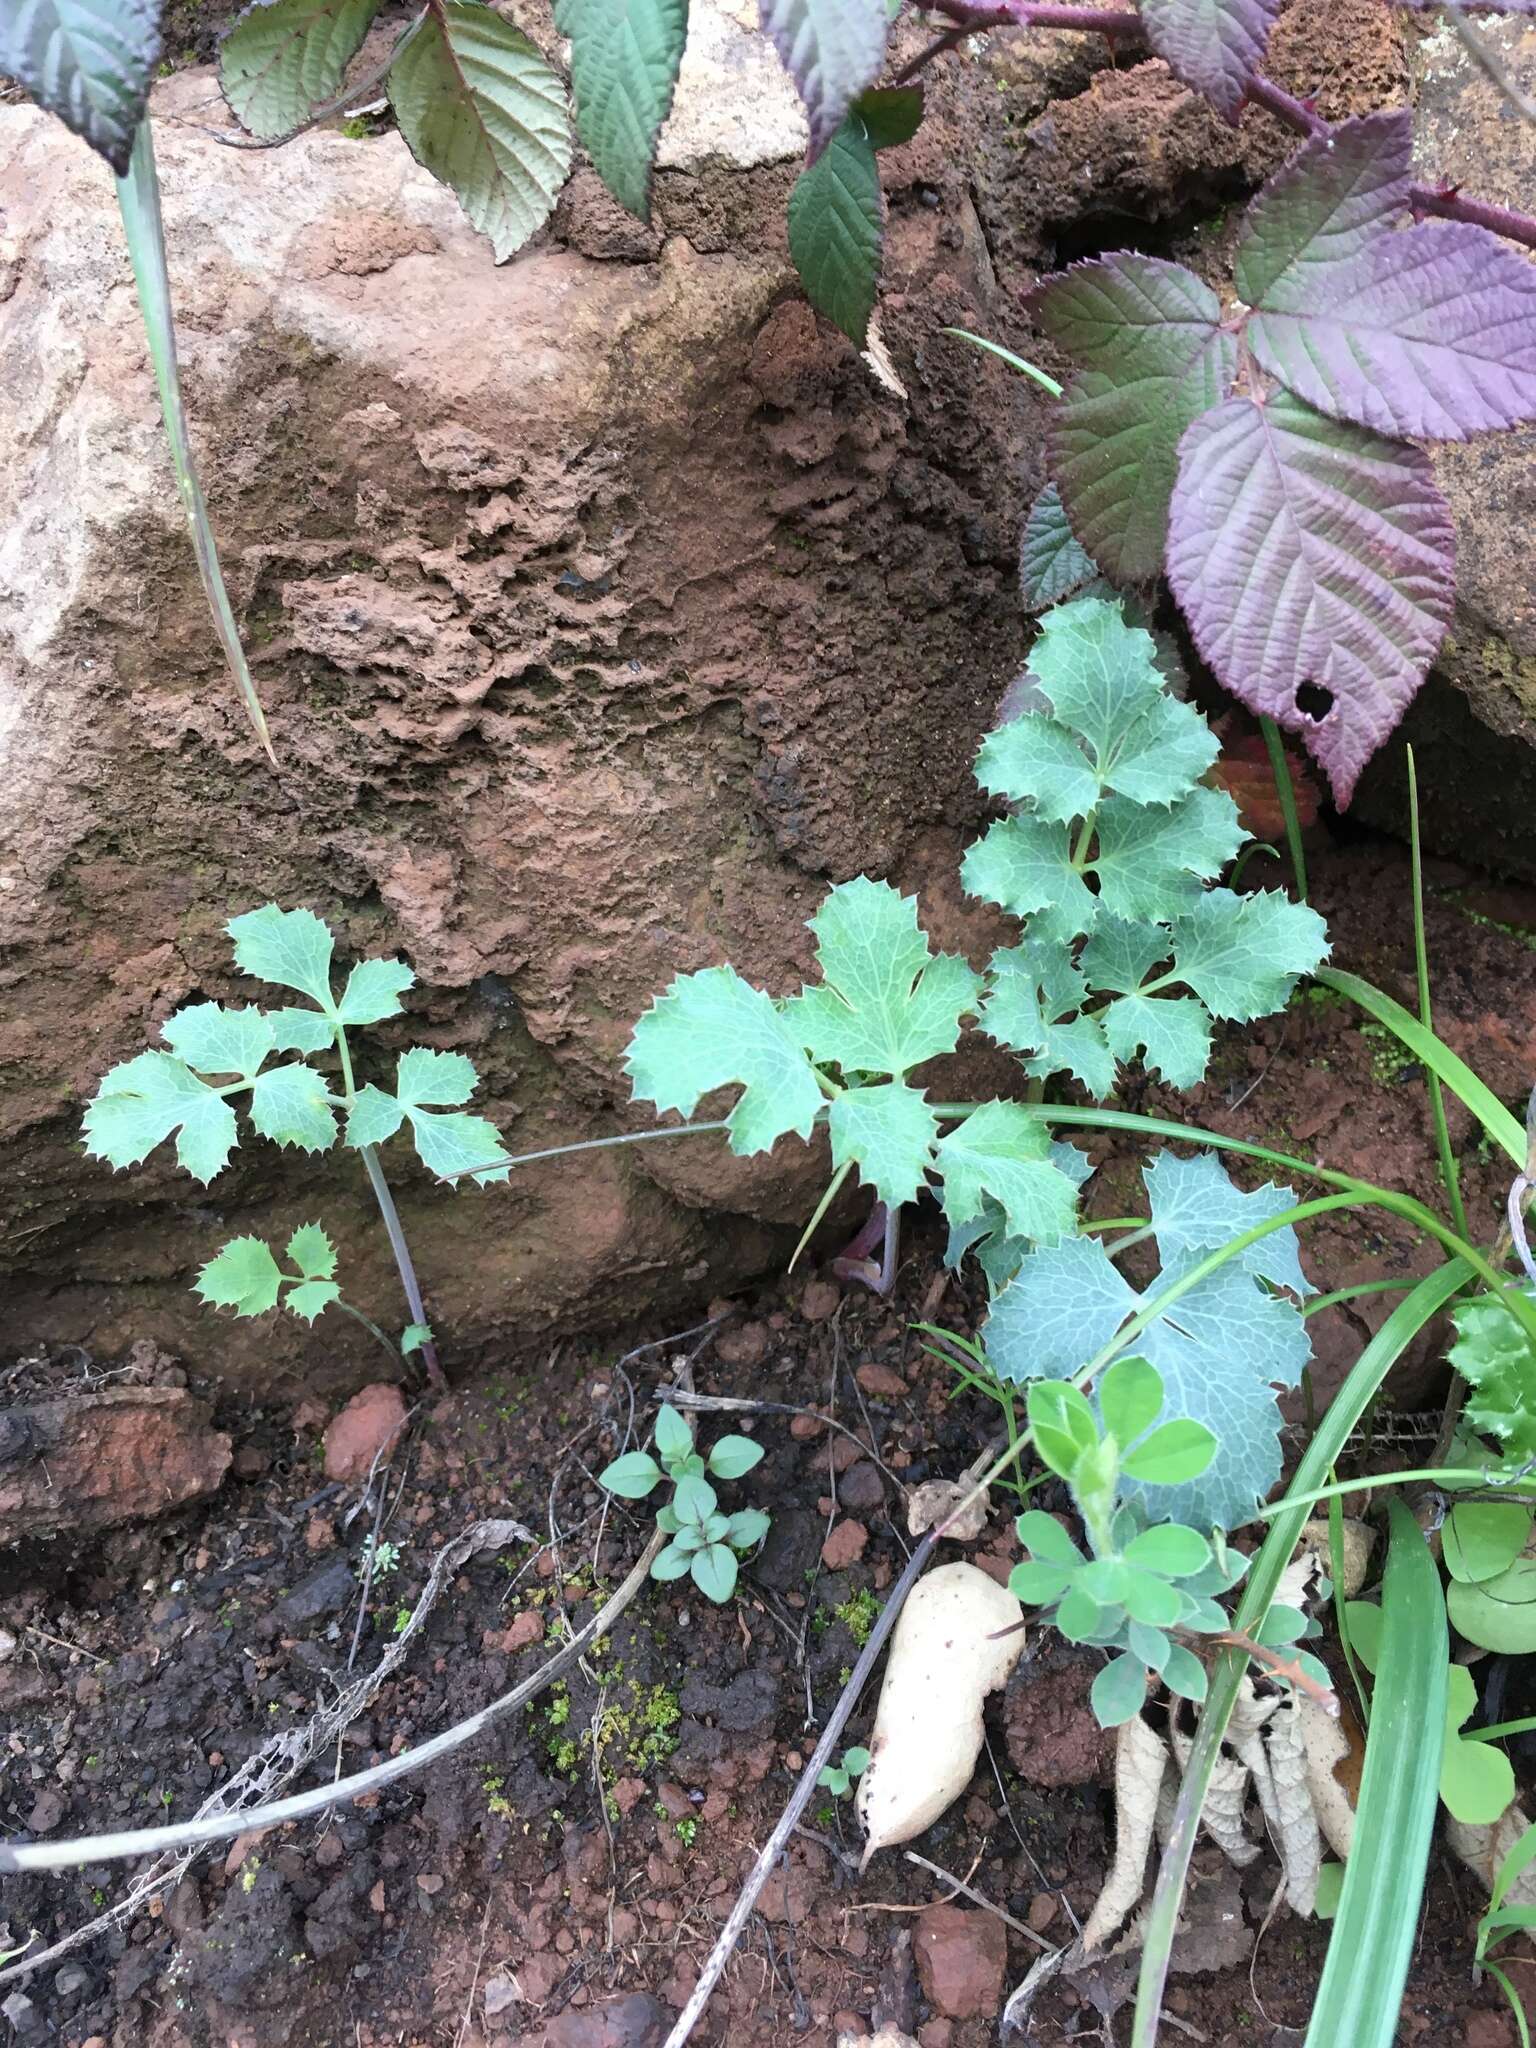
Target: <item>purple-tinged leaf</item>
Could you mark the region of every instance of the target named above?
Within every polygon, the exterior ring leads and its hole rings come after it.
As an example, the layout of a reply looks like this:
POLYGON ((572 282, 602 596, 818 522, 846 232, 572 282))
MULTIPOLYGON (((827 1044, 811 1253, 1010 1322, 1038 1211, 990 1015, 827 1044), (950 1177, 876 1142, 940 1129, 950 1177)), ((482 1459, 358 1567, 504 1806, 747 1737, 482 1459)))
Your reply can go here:
POLYGON ((1235 396, 1195 423, 1183 439, 1170 517, 1168 578, 1204 659, 1248 707, 1297 732, 1328 775, 1338 804, 1347 806, 1364 763, 1395 727, 1422 680, 1449 621, 1454 595, 1454 535, 1450 514, 1422 451, 1325 417, 1286 393, 1262 403, 1235 396), (1332 697, 1323 716, 1314 718, 1297 696, 1307 683, 1332 697))
POLYGON ((1476 432, 1511 426, 1536 414, 1536 268, 1483 229, 1462 223, 1436 223, 1394 230, 1389 224, 1408 202, 1411 138, 1407 113, 1387 113, 1352 121, 1310 141, 1253 204, 1236 266, 1237 290, 1253 309, 1246 331, 1254 356, 1267 372, 1318 409, 1383 433, 1456 441, 1476 432))
POLYGON ((810 135, 809 161, 814 162, 839 129, 851 102, 873 84, 884 62, 888 25, 886 0, 759 0, 760 24, 790 74, 807 111, 810 135))
POLYGON ((1168 504, 1174 481, 1179 439, 1193 420, 1224 397, 1235 375, 1237 340, 1219 328, 1221 305, 1209 287, 1180 265, 1129 251, 1075 265, 1037 288, 1028 302, 1037 325, 1082 364, 1053 420, 1048 459, 1072 528, 1081 544, 1118 583, 1148 582, 1162 571, 1168 504))
POLYGON ((1176 77, 1208 99, 1229 122, 1237 122, 1248 88, 1262 60, 1280 0, 1139 0, 1139 9, 1152 50, 1165 61, 1176 77))
MULTIPOLYGON (((1527 16, 1536 15, 1536 0, 1478 0, 1476 12, 1507 16, 1527 16)), ((1426 11, 1431 8, 1438 8, 1443 0, 1393 0, 1393 4, 1415 11, 1426 11)))
POLYGON ((1034 612, 1055 604, 1097 577, 1098 566, 1073 535, 1056 484, 1050 484, 1036 497, 1028 515, 1021 539, 1019 572, 1022 593, 1026 607, 1034 612))

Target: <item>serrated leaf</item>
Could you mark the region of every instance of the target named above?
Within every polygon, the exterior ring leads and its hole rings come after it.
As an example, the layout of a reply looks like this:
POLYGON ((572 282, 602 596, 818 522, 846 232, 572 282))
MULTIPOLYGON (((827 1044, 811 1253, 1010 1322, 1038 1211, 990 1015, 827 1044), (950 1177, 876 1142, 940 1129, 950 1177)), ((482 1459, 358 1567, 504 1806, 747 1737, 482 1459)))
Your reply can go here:
POLYGON ((789 1131, 807 1140, 825 1099, 805 1050, 777 1005, 726 965, 677 978, 636 1024, 624 1062, 637 1100, 650 1100, 658 1110, 691 1115, 702 1095, 720 1086, 739 1083, 744 1090, 729 1118, 731 1150, 743 1155, 764 1151, 789 1131))
POLYGON ((806 108, 810 131, 810 157, 813 165, 840 129, 851 102, 875 82, 883 63, 889 25, 884 0, 759 0, 760 27, 776 49, 806 108))
POLYGON ((1024 1384, 1039 1376, 1065 1380, 1102 1349, 1137 1306, 1138 1296, 1096 1239, 1083 1237, 1029 1253, 1012 1282, 993 1301, 983 1336, 988 1360, 996 1376, 1013 1384, 1024 1384))
POLYGON ((359 962, 350 973, 337 1009, 338 1020, 347 1025, 365 1025, 381 1021, 401 1012, 400 995, 415 983, 414 971, 402 960, 375 958, 359 962))
POLYGON ((400 1349, 402 1357, 409 1357, 422 1350, 424 1346, 432 1342, 434 1334, 431 1325, 419 1323, 412 1323, 403 1329, 400 1340, 400 1349))
POLYGON ((257 1078, 251 1093, 249 1114, 255 1131, 274 1142, 312 1152, 327 1150, 335 1141, 337 1133, 336 1117, 328 1102, 326 1080, 302 1063, 291 1063, 267 1070, 257 1078))
POLYGON ((529 38, 480 0, 436 0, 428 18, 390 68, 387 89, 403 137, 416 160, 455 193, 470 223, 491 241, 497 263, 507 260, 542 226, 570 169, 571 147, 564 91, 559 80, 529 38))
POLYGON ((1139 9, 1150 46, 1177 78, 1209 100, 1228 121, 1236 125, 1249 87, 1261 63, 1280 0, 1139 0, 1139 9))
POLYGON ((478 1075, 472 1062, 464 1054, 414 1047, 401 1054, 397 1064, 396 1094, 408 1112, 421 1106, 452 1107, 467 1101, 478 1083, 478 1075))
POLYGON ((874 88, 861 93, 852 104, 850 111, 861 122, 872 145, 877 151, 903 145, 914 137, 922 121, 924 110, 924 94, 922 86, 914 84, 902 87, 874 88))
POLYGON ((1330 951, 1324 921, 1309 907, 1270 890, 1242 896, 1220 889, 1207 892, 1172 927, 1174 967, 1167 979, 1187 983, 1215 1016, 1244 1021, 1282 1009, 1300 976, 1313 972, 1330 951))
POLYGON ((385 1142, 398 1131, 405 1118, 405 1109, 395 1098, 371 1084, 366 1084, 358 1092, 346 1125, 346 1143, 353 1148, 375 1147, 385 1142))
POLYGON ((275 1050, 314 1053, 330 1049, 334 1043, 334 1031, 328 1018, 319 1011, 290 1008, 284 1008, 266 1013, 273 1032, 275 1050))
POLYGON ((1166 920, 1199 904, 1206 882, 1214 878, 1236 853, 1245 836, 1234 802, 1226 791, 1199 786, 1169 809, 1145 808, 1128 798, 1113 797, 1100 806, 1096 850, 1090 864, 1098 877, 1103 910, 1128 921, 1166 920))
MULTIPOLYGON (((1463 1412, 1468 1426, 1480 1434, 1494 1438, 1507 1460, 1521 1464, 1536 1457, 1536 1402, 1531 1395, 1536 1383, 1536 1350, 1508 1305, 1486 1293, 1454 1310, 1457 1340, 1449 1352, 1450 1362, 1473 1389, 1463 1412)), ((1526 1289, 1528 1297, 1536 1301, 1536 1290, 1526 1289)))
POLYGON ((230 1306, 241 1316, 252 1316, 269 1310, 277 1304, 282 1277, 275 1259, 266 1243, 251 1235, 230 1240, 200 1271, 193 1285, 195 1293, 214 1307, 230 1306))
POLYGON ((1038 817, 1064 823, 1087 814, 1099 797, 1100 781, 1077 738, 1043 709, 1016 717, 987 735, 975 764, 975 778, 983 790, 1016 802, 1031 802, 1038 817))
POLYGON ((1080 1081, 1096 1099, 1104 1099, 1113 1089, 1116 1066, 1097 1018, 1073 1015, 1085 1000, 1086 990, 1078 976, 1061 977, 1069 986, 1053 990, 1042 985, 1038 977, 1042 947, 1030 944, 994 954, 990 968, 990 990, 980 1012, 983 1029, 1000 1043, 1024 1055, 1025 1070, 1040 1079, 1064 1070, 1080 1081))
POLYGON ((1448 624, 1454 599, 1454 535, 1450 514, 1422 451, 1327 418, 1284 391, 1261 403, 1233 397, 1194 423, 1182 442, 1170 516, 1168 578, 1204 658, 1223 682, 1251 709, 1297 733, 1328 775, 1337 803, 1347 805, 1365 762, 1393 729, 1421 682, 1448 624), (1296 694, 1309 682, 1333 698, 1323 718, 1313 719, 1296 694))
MULTIPOLYGON (((1142 1170, 1153 1227, 1163 1265, 1170 1266, 1190 1256, 1202 1257, 1295 1205, 1294 1193, 1269 1182, 1249 1192, 1236 1186, 1214 1153, 1205 1151, 1185 1159, 1163 1151, 1142 1170)), ((1316 1291, 1301 1269, 1298 1238, 1293 1225, 1274 1230, 1234 1256, 1235 1267, 1303 1299, 1316 1291)))
POLYGON ((1066 942, 1092 928, 1098 914, 1098 903, 1073 865, 1068 828, 1064 824, 1025 815, 998 820, 966 850, 960 876, 965 889, 1021 917, 1031 918, 1031 936, 1066 942))
POLYGON ((1086 988, 1128 995, 1139 991, 1155 969, 1169 959, 1172 948, 1168 934, 1157 926, 1134 923, 1112 917, 1101 917, 1081 954, 1079 962, 1086 988))
POLYGON ((943 1178, 942 1204, 951 1222, 968 1220, 979 1212, 987 1194, 1001 1206, 1011 1234, 1051 1245, 1073 1228, 1077 1202, 1077 1188, 1054 1160, 1045 1127, 1016 1104, 994 1101, 982 1104, 938 1142, 936 1166, 943 1178))
POLYGON ((283 1306, 310 1325, 330 1305, 340 1298, 340 1288, 334 1281, 326 1279, 304 1280, 290 1285, 283 1298, 283 1306))
POLYGON ((891 1209, 913 1199, 925 1185, 939 1124, 921 1092, 897 1081, 846 1090, 831 1103, 828 1120, 832 1159, 837 1168, 856 1162, 861 1180, 891 1209))
POLYGON ((1338 123, 1305 144, 1251 205, 1236 263, 1236 288, 1253 310, 1245 331, 1256 358, 1267 371, 1318 410, 1388 435, 1449 441, 1519 423, 1536 413, 1536 268, 1485 230, 1465 223, 1439 222, 1392 229, 1409 203, 1412 165, 1412 119, 1405 108, 1338 123))
POLYGON ((788 202, 788 236, 791 255, 809 300, 860 349, 866 348, 875 303, 883 239, 884 206, 874 148, 861 122, 850 115, 812 165, 798 177, 788 202))
POLYGON ((555 0, 555 26, 571 40, 571 76, 577 130, 603 183, 618 201, 641 220, 649 220, 651 179, 658 134, 670 111, 687 33, 688 0, 555 0))
POLYGON ((1212 1024, 1204 1005, 1190 997, 1159 998, 1131 995, 1115 999, 1101 1014, 1105 1040, 1116 1059, 1127 1063, 1142 1055, 1146 1068, 1177 1089, 1193 1089, 1205 1076, 1211 1050, 1212 1024))
POLYGON ((428 1170, 446 1179, 463 1175, 473 1168, 485 1168, 470 1175, 479 1186, 487 1186, 508 1180, 509 1168, 492 1163, 508 1157, 496 1126, 484 1117, 460 1113, 443 1114, 419 1109, 408 1111, 416 1153, 428 1170))
POLYGON ((335 1014, 329 977, 334 947, 333 935, 325 922, 306 908, 286 911, 272 903, 227 921, 226 930, 233 940, 236 965, 254 978, 296 990, 311 998, 329 1017, 335 1014))
POLYGON ((286 1255, 303 1277, 312 1280, 334 1278, 337 1256, 335 1248, 322 1226, 309 1224, 298 1227, 286 1245, 286 1255))
POLYGON ((37 102, 105 158, 119 177, 126 176, 135 135, 146 112, 149 87, 160 58, 159 7, 155 0, 9 0, 0 17, 0 74, 14 79, 37 102))
POLYGON ((183 1062, 168 1053, 148 1050, 109 1071, 82 1118, 88 1154, 120 1167, 136 1164, 173 1133, 177 1134, 177 1159, 182 1166, 206 1184, 223 1168, 237 1141, 236 1118, 226 1099, 197 1078, 183 1062))
POLYGON ((1019 570, 1021 589, 1026 607, 1034 612, 1056 604, 1099 576, 1099 566, 1074 536, 1057 486, 1051 482, 1036 496, 1026 520, 1021 540, 1019 570))
POLYGON ((206 1075, 227 1074, 250 1080, 274 1047, 274 1032, 266 1014, 254 1008, 228 1009, 211 1002, 186 1007, 172 1015, 162 1027, 162 1035, 174 1054, 188 1066, 206 1075))
POLYGON ((257 0, 243 10, 225 36, 219 48, 219 82, 231 110, 248 131, 268 141, 283 137, 306 121, 314 108, 339 93, 349 64, 361 46, 382 0, 257 0))
POLYGON ((1147 582, 1161 573, 1179 440, 1187 428, 1230 390, 1237 364, 1237 336, 1221 331, 1221 304, 1208 286, 1181 265, 1130 251, 1072 266, 1038 286, 1026 302, 1037 324, 1081 365, 1052 420, 1048 460, 1073 530, 1088 553, 1119 583, 1147 582))
POLYGON ((916 900, 904 897, 886 883, 860 876, 833 889, 810 921, 824 983, 808 987, 786 1010, 787 1022, 818 1061, 834 1061, 845 1070, 900 1076, 928 1059, 956 1049, 961 1017, 976 1008, 981 979, 957 955, 934 955, 918 922, 916 900))

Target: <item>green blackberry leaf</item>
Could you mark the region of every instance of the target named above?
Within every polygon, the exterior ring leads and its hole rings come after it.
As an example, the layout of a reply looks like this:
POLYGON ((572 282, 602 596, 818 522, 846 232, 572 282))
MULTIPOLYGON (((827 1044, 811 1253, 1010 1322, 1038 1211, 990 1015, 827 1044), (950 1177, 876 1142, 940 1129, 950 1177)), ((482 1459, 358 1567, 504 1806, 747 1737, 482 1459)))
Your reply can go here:
POLYGON ((799 176, 788 201, 788 247, 809 301, 861 350, 865 348, 876 300, 883 241, 885 210, 874 144, 857 112, 850 112, 819 157, 799 176))
POLYGON ((857 1163, 861 1181, 874 1189, 880 1200, 893 1209, 914 1198, 926 1182, 926 1173, 933 1160, 933 1147, 938 1135, 938 1124, 922 1093, 898 1081, 848 1089, 834 1100, 829 1111, 828 1126, 834 1167, 857 1163))
POLYGON ((726 1084, 742 1084, 743 1092, 729 1118, 730 1148, 741 1156, 765 1151, 789 1131, 807 1140, 825 1099, 799 1038, 779 1005, 725 965, 678 978, 636 1023, 625 1062, 636 1098, 690 1116, 704 1093, 726 1084))
POLYGON ((229 1306, 242 1318, 262 1313, 276 1306, 282 1281, 281 1272, 267 1244, 253 1235, 233 1239, 199 1271, 193 1289, 204 1301, 216 1307, 229 1306))
POLYGON ((334 1144, 338 1132, 335 1115, 327 1100, 328 1092, 326 1081, 303 1063, 290 1063, 269 1069, 256 1078, 250 1097, 250 1118, 255 1131, 274 1142, 312 1152, 324 1151, 334 1144))
POLYGON ((230 1009, 211 1002, 185 1007, 169 1018, 162 1028, 162 1034, 175 1056, 202 1074, 227 1074, 249 1080, 254 1077, 275 1044, 273 1027, 267 1015, 256 1008, 230 1009))
POLYGON ((248 131, 270 142, 284 137, 308 120, 312 109, 339 93, 349 64, 361 46, 381 0, 256 0, 239 14, 219 46, 219 83, 230 108, 248 131))
POLYGON ((916 902, 883 883, 862 876, 833 888, 811 922, 824 984, 809 987, 787 1008, 788 1021, 817 1061, 834 1061, 846 1071, 902 1076, 914 1066, 957 1047, 961 1016, 975 1011, 981 980, 957 955, 934 955, 918 922, 916 902))
POLYGON ((230 919, 225 928, 235 942, 234 952, 237 965, 253 978, 297 990, 315 1002, 329 1016, 336 1015, 330 982, 334 942, 329 926, 308 909, 284 911, 271 902, 258 910, 230 919))
POLYGON ((570 40, 571 75, 577 129, 600 178, 618 201, 639 219, 649 221, 652 171, 659 131, 670 111, 687 33, 688 0, 555 0, 555 25, 570 40))
POLYGON ((1076 1185, 1054 1160, 1045 1126, 1014 1103, 995 1101, 982 1104, 938 1142, 935 1165, 943 1178, 942 1203, 950 1223, 967 1222, 981 1212, 985 1198, 990 1195, 1000 1206, 1011 1234, 1052 1245, 1073 1229, 1077 1200, 1076 1185))
POLYGON ((400 995, 415 983, 414 973, 403 960, 376 958, 358 962, 349 975, 337 1012, 340 1022, 350 1025, 365 1025, 381 1021, 401 1011, 400 995))
POLYGON ((1068 521, 1058 488, 1053 482, 1037 495, 1026 521, 1020 548, 1020 582, 1025 604, 1033 612, 1057 604, 1099 576, 1098 566, 1077 541, 1068 521))
POLYGON ((83 1118, 87 1155, 105 1160, 116 1168, 138 1163, 175 1132, 178 1163, 206 1184, 224 1167, 237 1141, 235 1115, 224 1097, 197 1078, 182 1061, 169 1054, 150 1049, 114 1068, 104 1077, 83 1118))

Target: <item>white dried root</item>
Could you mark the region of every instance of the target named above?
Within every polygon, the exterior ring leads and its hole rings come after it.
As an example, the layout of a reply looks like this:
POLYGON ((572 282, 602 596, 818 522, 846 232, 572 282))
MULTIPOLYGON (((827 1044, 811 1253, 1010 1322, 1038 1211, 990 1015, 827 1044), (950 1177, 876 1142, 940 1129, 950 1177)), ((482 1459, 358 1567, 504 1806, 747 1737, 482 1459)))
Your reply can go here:
POLYGON ((1005 1683, 1024 1645, 1023 1610, 1015 1597, 978 1567, 960 1561, 927 1572, 908 1597, 894 1629, 869 1749, 871 1760, 859 1782, 856 1807, 867 1836, 861 1868, 877 1849, 912 1839, 932 1824, 969 1785, 983 1741, 982 1709, 985 1696, 1005 1683))

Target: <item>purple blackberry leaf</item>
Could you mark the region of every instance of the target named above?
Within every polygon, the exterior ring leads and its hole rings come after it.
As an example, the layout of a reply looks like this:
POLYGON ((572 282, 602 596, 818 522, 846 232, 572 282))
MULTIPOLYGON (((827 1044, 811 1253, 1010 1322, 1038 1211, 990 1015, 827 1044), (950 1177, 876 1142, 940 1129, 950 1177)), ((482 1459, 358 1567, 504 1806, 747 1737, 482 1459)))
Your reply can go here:
POLYGON ((1387 113, 1340 125, 1331 150, 1325 137, 1311 140, 1254 204, 1236 267, 1236 286, 1253 311, 1246 330, 1254 356, 1267 372, 1319 410, 1387 434, 1455 441, 1536 415, 1536 268, 1479 227, 1439 222, 1395 231, 1388 224, 1406 202, 1409 182, 1409 116, 1387 113))
POLYGON ((838 130, 851 102, 875 82, 884 60, 888 28, 886 0, 759 0, 760 25, 787 69, 806 108, 810 134, 809 162, 814 162, 838 130))
POLYGON ((1328 775, 1337 803, 1347 806, 1364 763, 1400 721, 1447 627, 1454 597, 1454 535, 1450 514, 1422 451, 1328 418, 1284 392, 1263 403, 1234 396, 1193 424, 1181 443, 1170 517, 1168 578, 1203 656, 1222 681, 1250 708, 1297 732, 1328 775), (1314 718, 1297 698, 1307 683, 1332 697, 1324 715, 1314 718))
MULTIPOLYGON (((1479 0, 1476 12, 1509 16, 1525 16, 1536 15, 1536 0, 1479 0)), ((1426 11, 1440 6, 1442 0, 1392 0, 1394 4, 1416 11, 1426 11)))
POLYGON ((1019 574, 1025 607, 1035 612, 1052 605, 1081 589, 1098 575, 1098 566, 1073 535, 1056 485, 1050 484, 1037 496, 1029 512, 1021 539, 1019 574))
POLYGON ((1280 0, 1139 0, 1139 9, 1152 50, 1165 61, 1175 76, 1207 99, 1235 126, 1249 86, 1263 57, 1280 0))
POLYGON ((1235 336, 1220 330, 1220 303, 1208 286, 1180 265, 1128 251, 1075 265, 1037 288, 1027 301, 1037 325, 1083 365, 1054 416, 1048 461, 1071 525, 1081 544, 1118 583, 1149 582, 1162 571, 1168 507, 1180 437, 1193 420, 1224 397, 1236 372, 1235 336))

